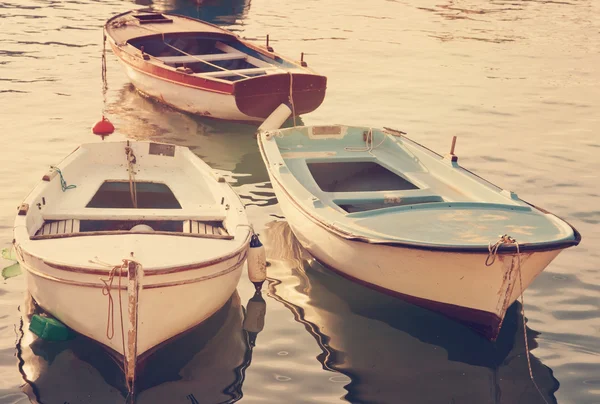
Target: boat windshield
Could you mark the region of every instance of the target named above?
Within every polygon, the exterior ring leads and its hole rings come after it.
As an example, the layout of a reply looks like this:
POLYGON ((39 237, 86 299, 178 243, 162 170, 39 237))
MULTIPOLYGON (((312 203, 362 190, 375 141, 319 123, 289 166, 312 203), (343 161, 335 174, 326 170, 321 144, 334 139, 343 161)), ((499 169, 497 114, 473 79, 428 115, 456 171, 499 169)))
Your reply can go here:
MULTIPOLYGON (((166 184, 151 182, 135 182, 136 191, 137 209, 182 209, 180 204, 171 190, 166 184)), ((86 206, 88 208, 134 208, 131 193, 130 186, 128 181, 105 181, 100 187, 94 196, 86 206)))

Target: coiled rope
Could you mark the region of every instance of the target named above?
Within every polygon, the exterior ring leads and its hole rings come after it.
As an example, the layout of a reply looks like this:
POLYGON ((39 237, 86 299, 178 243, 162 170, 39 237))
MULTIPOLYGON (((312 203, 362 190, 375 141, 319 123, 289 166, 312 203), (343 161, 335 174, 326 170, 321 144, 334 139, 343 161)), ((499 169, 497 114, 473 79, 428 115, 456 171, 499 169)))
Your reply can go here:
MULTIPOLYGON (((532 370, 530 355, 527 336, 526 325, 525 308, 521 267, 521 257, 520 246, 517 240, 507 234, 499 236, 499 241, 493 244, 489 243, 488 250, 489 252, 484 265, 489 266, 493 265, 497 257, 499 248, 503 245, 510 244, 515 244, 517 260, 517 271, 519 278, 520 291, 521 309, 523 328, 523 333, 526 352, 526 356, 530 378, 534 386, 541 397, 546 404, 549 404, 535 381, 532 370)), ((501 328, 504 318, 503 318, 500 324, 501 328)), ((511 271, 512 269, 512 262, 511 264, 511 271)))
POLYGON ((58 167, 52 166, 51 165, 51 169, 53 169, 59 174, 60 178, 61 187, 63 192, 67 191, 65 190, 76 188, 76 185, 70 184, 72 185, 67 185, 66 180, 65 180, 61 171, 58 167))

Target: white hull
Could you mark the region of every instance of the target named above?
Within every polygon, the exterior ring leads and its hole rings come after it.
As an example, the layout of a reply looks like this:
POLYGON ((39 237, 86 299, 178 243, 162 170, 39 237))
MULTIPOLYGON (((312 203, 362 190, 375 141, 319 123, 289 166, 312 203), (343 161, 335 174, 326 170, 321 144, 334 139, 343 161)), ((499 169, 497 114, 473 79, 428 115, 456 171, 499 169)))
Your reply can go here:
MULTIPOLYGON (((152 281, 152 285, 142 285, 138 297, 137 354, 142 355, 148 350, 204 321, 225 304, 236 289, 243 267, 243 262, 236 263, 240 257, 205 268, 190 270, 182 284, 170 286, 160 284, 171 284, 172 275, 158 276, 162 281, 152 281), (220 274, 211 278, 210 274, 220 274)), ((114 307, 114 315, 110 319, 108 297, 102 294, 102 283, 97 275, 67 275, 69 284, 64 282, 54 273, 62 271, 42 265, 31 266, 27 263, 20 262, 25 271, 28 289, 35 300, 43 309, 77 332, 95 340, 121 355, 125 355, 121 333, 121 317, 123 320, 126 345, 129 326, 129 299, 126 287, 128 282, 126 274, 122 277, 121 282, 124 288, 120 291, 121 307, 121 315, 119 311, 118 277, 114 278, 111 291, 114 307), (107 335, 107 322, 114 322, 114 336, 107 335)))
POLYGON ((123 62, 127 75, 135 87, 141 92, 177 109, 204 116, 225 120, 260 122, 264 119, 249 116, 240 112, 237 106, 234 95, 208 91, 176 83, 144 73, 123 62))
MULTIPOLYGON (((344 239, 332 233, 313 221, 293 204, 287 195, 271 176, 272 184, 282 210, 295 235, 304 248, 322 263, 344 275, 384 291, 403 297, 420 305, 441 311, 448 315, 470 323, 484 333, 497 333, 494 329, 488 331, 478 328, 498 328, 507 308, 519 297, 521 291, 518 274, 512 260, 517 258, 500 254, 491 268, 484 265, 488 254, 431 251, 366 243, 344 239), (467 316, 476 313, 482 314, 488 324, 480 324, 475 317, 471 322, 467 316)), ((521 254, 522 288, 526 289, 531 283, 558 254, 560 250, 521 254)))
POLYGON ((455 155, 441 156, 407 138, 400 131, 338 125, 291 128, 276 131, 279 114, 274 113, 261 128, 258 139, 259 147, 281 208, 298 240, 315 258, 348 278, 459 320, 491 339, 496 339, 507 309, 561 251, 580 242, 580 234, 567 223, 547 212, 519 199, 515 193, 501 189, 459 166, 455 155))
POLYGON ((126 376, 132 388, 137 358, 158 345, 202 322, 223 306, 235 290, 248 254, 251 231, 242 202, 226 181, 186 148, 147 142, 104 142, 82 145, 59 165, 60 171, 49 172, 26 199, 15 221, 15 247, 19 261, 26 274, 29 291, 40 306, 72 329, 99 342, 126 359, 126 376), (75 187, 62 190, 62 177, 75 187))

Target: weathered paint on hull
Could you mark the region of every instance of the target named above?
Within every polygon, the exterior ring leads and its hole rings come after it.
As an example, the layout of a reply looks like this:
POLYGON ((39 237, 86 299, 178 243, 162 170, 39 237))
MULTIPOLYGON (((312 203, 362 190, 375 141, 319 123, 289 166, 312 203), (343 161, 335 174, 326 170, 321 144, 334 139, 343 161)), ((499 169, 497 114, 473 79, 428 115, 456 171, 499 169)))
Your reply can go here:
MULTIPOLYGON (((372 288, 435 311, 461 322, 493 341, 497 336, 506 310, 519 296, 521 291, 515 257, 511 255, 500 255, 491 267, 484 265, 488 254, 431 251, 373 244, 348 240, 335 235, 313 221, 298 208, 271 176, 271 181, 283 213, 299 242, 317 259, 335 272, 372 288)), ((527 288, 536 277, 559 254, 560 250, 521 254, 521 265, 523 290, 527 288)))
MULTIPOLYGON (((236 289, 242 271, 243 261, 239 262, 240 256, 210 266, 185 271, 172 286, 173 274, 142 277, 142 283, 139 293, 137 335, 137 356, 141 355, 155 346, 201 323, 224 305, 236 289)), ((114 307, 114 335, 110 340, 107 336, 108 306, 109 298, 102 293, 103 284, 99 279, 109 277, 82 273, 74 273, 46 266, 34 258, 27 255, 26 262, 19 261, 25 271, 29 291, 36 302, 46 311, 77 332, 102 344, 118 354, 123 356, 123 344, 121 336, 121 317, 119 313, 119 297, 122 303, 121 307, 125 332, 125 345, 128 346, 129 300, 127 289, 128 282, 126 273, 121 278, 121 292, 119 296, 119 276, 114 277, 111 290, 114 307)))
POLYGON ((292 88, 294 112, 297 116, 311 112, 320 106, 326 94, 326 77, 301 73, 265 75, 234 83, 219 82, 160 68, 138 57, 130 55, 111 43, 112 49, 126 69, 126 73, 134 86, 141 92, 163 103, 180 110, 217 119, 248 122, 261 122, 267 117, 281 104, 289 102, 290 84, 292 88))
POLYGON ((290 83, 292 88, 294 112, 296 116, 311 112, 320 106, 324 99, 326 91, 326 78, 323 76, 296 73, 286 75, 282 74, 261 76, 235 83, 234 90, 237 108, 244 114, 255 117, 260 117, 262 121, 269 116, 279 105, 288 103, 290 94, 290 83))
POLYGON ((127 64, 124 64, 128 76, 135 87, 141 92, 165 104, 180 110, 203 116, 219 119, 237 121, 258 122, 262 121, 262 118, 253 117, 243 113, 238 109, 234 95, 224 93, 207 91, 193 87, 182 85, 174 82, 170 82, 143 72, 127 64))

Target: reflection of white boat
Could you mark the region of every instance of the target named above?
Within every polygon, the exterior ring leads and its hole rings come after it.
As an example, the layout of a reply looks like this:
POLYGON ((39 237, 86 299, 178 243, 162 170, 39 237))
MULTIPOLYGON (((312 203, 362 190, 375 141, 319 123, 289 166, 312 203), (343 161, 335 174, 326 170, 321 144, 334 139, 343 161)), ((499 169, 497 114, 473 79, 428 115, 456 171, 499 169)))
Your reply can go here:
MULTIPOLYGON (((443 157, 407 138, 399 131, 334 125, 328 126, 301 127, 260 132, 258 143, 281 208, 300 243, 317 259, 349 278, 416 304, 445 314, 470 326, 490 339, 496 339, 506 310, 561 251, 580 242, 580 234, 563 220, 518 198, 514 193, 498 188, 459 166, 453 154, 443 157)), ((263 126, 269 128, 270 118, 263 126)))
MULTIPOLYGON (((330 379, 346 380, 347 401, 366 403, 519 403, 543 403, 529 377, 525 352, 522 319, 518 302, 510 308, 500 335, 495 343, 490 342, 455 322, 440 315, 367 288, 338 276, 316 262, 300 245, 286 222, 271 222, 262 234, 267 250, 271 277, 287 281, 271 285, 270 294, 289 308, 315 339, 323 353, 317 357, 324 368, 341 374, 330 379)), ((531 355, 533 375, 548 403, 557 403, 553 393, 560 387, 550 369, 531 355)), ((536 349, 535 331, 527 329, 529 348, 536 349)))
MULTIPOLYGON (((152 404, 179 403, 202 402, 213 403, 237 401, 241 396, 244 371, 251 359, 247 333, 242 328, 244 314, 237 291, 220 310, 204 322, 157 351, 142 363, 137 381, 138 393, 134 402, 152 404)), ((119 371, 117 365, 91 341, 78 335, 75 340, 57 343, 48 342, 35 338, 25 327, 19 348, 20 367, 26 382, 22 389, 34 403, 84 403, 92 404, 123 403, 127 391, 116 376, 119 371)))
POLYGON ((24 201, 15 222, 15 246, 20 263, 26 274, 29 291, 40 306, 74 330, 99 342, 127 360, 127 379, 133 382, 136 359, 161 343, 189 329, 209 317, 227 301, 236 288, 247 254, 251 233, 243 205, 231 187, 185 147, 145 142, 108 142, 82 145, 49 173, 24 201))
MULTIPOLYGON (((114 101, 109 104, 110 114, 118 117, 119 127, 119 134, 124 135, 129 139, 165 142, 187 147, 212 167, 216 169, 246 173, 250 173, 254 176, 261 176, 265 182, 268 178, 264 170, 254 137, 255 128, 247 125, 186 114, 166 106, 147 97, 141 97, 130 83, 119 89, 114 101), (236 169, 239 164, 244 166, 236 169), (135 114, 130 113, 135 110, 135 114)), ((253 182, 261 181, 253 178, 253 182)))
POLYGON ((261 122, 279 105, 291 98, 297 115, 311 112, 321 104, 325 96, 326 78, 315 73, 302 61, 297 62, 274 53, 271 47, 259 47, 218 26, 188 17, 150 12, 136 12, 123 13, 109 19, 105 26, 105 32, 114 53, 124 65, 130 79, 138 90, 178 109, 209 117, 228 120, 261 122))

